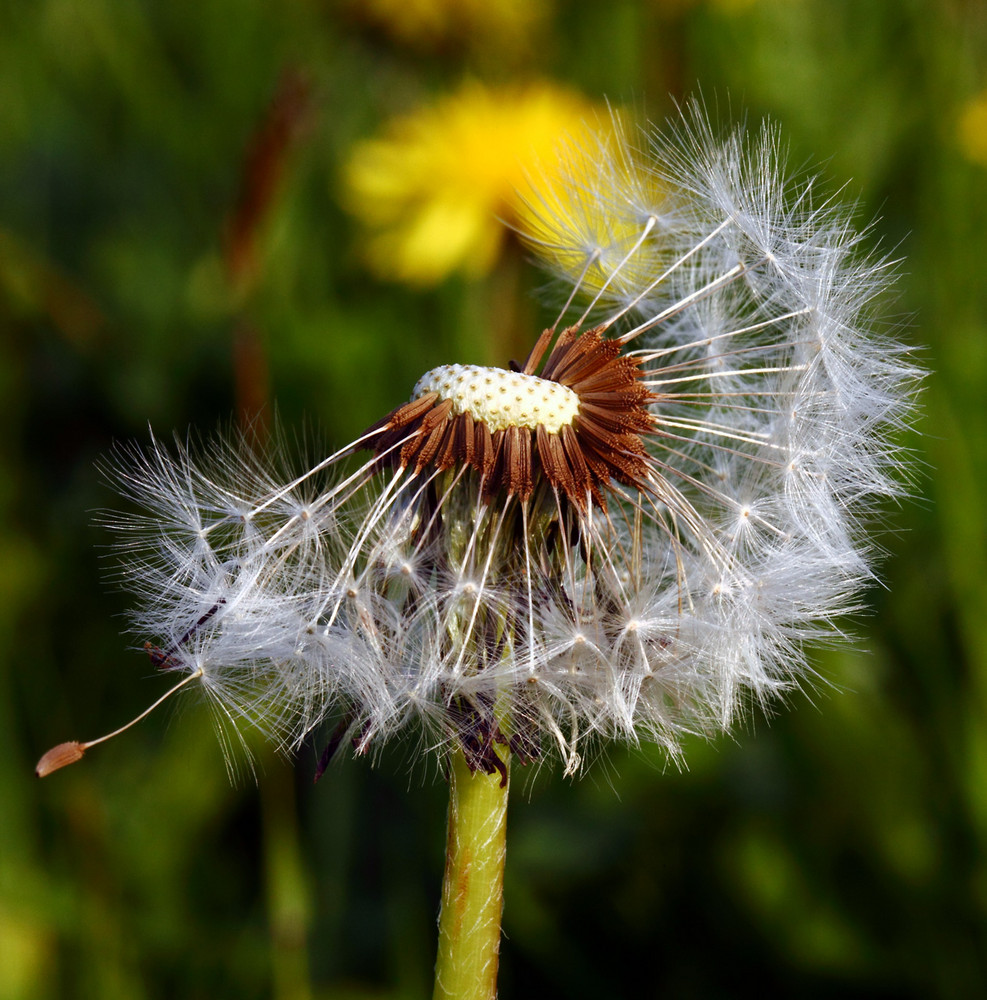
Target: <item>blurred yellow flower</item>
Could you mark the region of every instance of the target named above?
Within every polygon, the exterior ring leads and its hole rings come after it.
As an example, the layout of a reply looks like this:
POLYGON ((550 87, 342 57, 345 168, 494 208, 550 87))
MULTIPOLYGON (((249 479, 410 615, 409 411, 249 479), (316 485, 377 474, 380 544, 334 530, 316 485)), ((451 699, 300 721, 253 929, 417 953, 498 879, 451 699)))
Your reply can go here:
POLYGON ((355 16, 383 30, 402 43, 429 48, 437 47, 452 41, 474 40, 482 44, 504 48, 523 47, 528 36, 548 14, 549 0, 348 0, 348 6, 355 16))
POLYGON ((987 166, 987 89, 966 103, 960 116, 957 129, 959 144, 965 156, 973 162, 987 166))
POLYGON ((674 225, 672 204, 653 172, 643 164, 636 145, 629 141, 621 118, 615 114, 602 124, 586 129, 557 147, 554 162, 543 164, 519 190, 517 217, 524 241, 552 272, 567 274, 586 291, 599 292, 605 287, 612 296, 633 298, 628 289, 646 289, 668 263, 661 235, 674 225))
POLYGON ((487 272, 497 257, 506 230, 501 220, 511 223, 517 216, 520 203, 517 191, 525 186, 528 173, 558 161, 559 144, 566 136, 575 141, 600 117, 596 108, 579 94, 548 83, 494 90, 471 82, 455 94, 390 123, 385 137, 362 141, 354 149, 343 173, 344 201, 348 210, 370 229, 366 253, 370 266, 381 275, 417 285, 435 284, 456 269, 475 276, 487 272))

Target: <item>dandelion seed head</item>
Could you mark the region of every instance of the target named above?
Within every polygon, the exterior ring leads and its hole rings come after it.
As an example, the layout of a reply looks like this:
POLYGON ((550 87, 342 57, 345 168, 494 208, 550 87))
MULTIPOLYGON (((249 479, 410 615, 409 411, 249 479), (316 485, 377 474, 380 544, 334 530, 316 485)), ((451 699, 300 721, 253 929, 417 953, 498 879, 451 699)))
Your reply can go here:
POLYGON ((570 291, 562 314, 512 370, 449 363, 421 375, 407 397, 352 444, 297 475, 240 442, 124 451, 109 471, 139 513, 111 516, 122 556, 119 574, 138 596, 133 628, 162 669, 195 679, 226 723, 259 725, 286 749, 295 749, 325 722, 336 721, 358 754, 411 731, 438 755, 465 746, 476 768, 497 768, 494 743, 560 758, 567 773, 576 770, 600 741, 654 742, 678 760, 687 734, 712 734, 813 679, 807 647, 843 638, 841 617, 861 609, 860 589, 874 578, 871 522, 883 499, 908 492, 896 435, 910 421, 919 374, 902 345, 876 327, 873 316, 893 273, 887 261, 867 254, 846 210, 811 178, 786 176, 777 129, 715 131, 696 104, 666 130, 633 137, 621 121, 563 148, 561 170, 545 183, 533 171, 518 228, 534 254, 570 291))

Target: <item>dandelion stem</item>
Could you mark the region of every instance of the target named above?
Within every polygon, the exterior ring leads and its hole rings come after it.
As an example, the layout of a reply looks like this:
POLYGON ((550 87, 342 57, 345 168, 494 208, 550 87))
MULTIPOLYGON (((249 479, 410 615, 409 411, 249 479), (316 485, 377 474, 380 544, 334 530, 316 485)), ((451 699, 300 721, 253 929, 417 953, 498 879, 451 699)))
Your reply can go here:
MULTIPOLYGON (((439 940, 433 1000, 493 1000, 496 994, 503 892, 503 876, 506 851, 506 817, 509 781, 499 773, 487 774, 480 770, 473 773, 462 752, 456 752, 451 761, 447 848, 439 927, 439 940)), ((509 762, 501 747, 495 746, 493 752, 501 754, 507 768, 509 762)))

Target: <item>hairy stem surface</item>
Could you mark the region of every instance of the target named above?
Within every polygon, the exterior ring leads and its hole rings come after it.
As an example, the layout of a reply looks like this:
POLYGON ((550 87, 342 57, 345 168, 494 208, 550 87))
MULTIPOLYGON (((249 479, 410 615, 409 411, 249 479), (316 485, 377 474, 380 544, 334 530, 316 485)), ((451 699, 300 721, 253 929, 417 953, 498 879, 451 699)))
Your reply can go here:
POLYGON ((506 852, 506 818, 509 782, 499 774, 473 773, 461 752, 456 752, 451 761, 447 848, 440 917, 434 1000, 492 1000, 496 995, 503 895, 503 877, 506 852))

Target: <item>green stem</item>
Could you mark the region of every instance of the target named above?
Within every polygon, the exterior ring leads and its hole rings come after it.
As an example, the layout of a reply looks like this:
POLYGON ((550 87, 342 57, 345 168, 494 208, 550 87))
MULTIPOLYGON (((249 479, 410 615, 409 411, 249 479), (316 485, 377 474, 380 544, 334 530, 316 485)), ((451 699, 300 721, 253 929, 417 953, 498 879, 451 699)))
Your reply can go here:
POLYGON ((498 774, 472 773, 462 753, 456 751, 451 761, 447 848, 439 927, 439 942, 436 966, 434 1000, 491 1000, 495 999, 500 940, 504 867, 506 852, 506 817, 509 782, 498 774))

